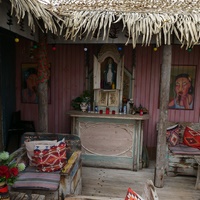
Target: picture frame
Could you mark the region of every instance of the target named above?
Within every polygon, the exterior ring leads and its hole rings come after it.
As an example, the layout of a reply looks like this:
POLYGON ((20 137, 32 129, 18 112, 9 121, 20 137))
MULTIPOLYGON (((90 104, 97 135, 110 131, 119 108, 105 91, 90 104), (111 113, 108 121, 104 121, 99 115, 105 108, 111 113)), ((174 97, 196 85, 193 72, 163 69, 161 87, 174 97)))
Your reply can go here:
MULTIPOLYGON (((21 101, 22 103, 37 104, 38 102, 38 76, 37 78, 38 64, 36 63, 22 63, 21 68, 21 101)), ((50 103, 51 98, 50 86, 51 82, 49 78, 48 85, 48 103, 50 103)))
POLYGON ((170 86, 169 102, 168 107, 169 109, 184 110, 192 110, 194 109, 194 105, 195 93, 194 95, 195 87, 196 69, 196 65, 172 65, 171 69, 170 86))

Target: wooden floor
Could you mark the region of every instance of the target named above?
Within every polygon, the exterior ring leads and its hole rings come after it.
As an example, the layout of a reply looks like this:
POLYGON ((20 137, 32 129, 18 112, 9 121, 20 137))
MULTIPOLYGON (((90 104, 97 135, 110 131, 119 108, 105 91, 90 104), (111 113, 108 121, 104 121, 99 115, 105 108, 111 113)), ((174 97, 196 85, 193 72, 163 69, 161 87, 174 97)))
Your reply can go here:
MULTIPOLYGON (((144 185, 147 179, 154 180, 154 176, 155 162, 151 162, 150 166, 149 168, 145 168, 137 172, 128 170, 108 169, 101 168, 83 167, 82 175, 83 181, 83 186, 82 195, 92 196, 96 196, 113 197, 120 198, 124 200, 128 187, 132 188, 136 192, 140 195, 142 195, 144 185)), ((164 181, 164 188, 156 188, 157 193, 160 200, 200 200, 200 190, 195 190, 194 188, 196 181, 196 177, 179 176, 173 177, 169 177, 165 176, 164 181)))

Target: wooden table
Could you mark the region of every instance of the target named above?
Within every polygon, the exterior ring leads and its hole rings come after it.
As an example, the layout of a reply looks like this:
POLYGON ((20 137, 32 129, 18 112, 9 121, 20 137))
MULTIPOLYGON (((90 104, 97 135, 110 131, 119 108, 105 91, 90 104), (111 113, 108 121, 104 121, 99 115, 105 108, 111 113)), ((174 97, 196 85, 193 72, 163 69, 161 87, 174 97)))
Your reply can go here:
POLYGON ((68 113, 72 119, 71 130, 73 134, 77 135, 81 138, 82 154, 81 154, 83 165, 87 166, 126 169, 137 171, 142 168, 142 164, 143 162, 142 158, 143 142, 143 127, 144 121, 149 119, 149 115, 147 114, 141 116, 138 114, 133 115, 129 114, 102 114, 90 113, 78 111, 69 111, 68 113))
POLYGON ((200 191, 200 156, 195 156, 194 158, 196 161, 198 165, 197 177, 196 182, 195 189, 199 189, 200 191))
MULTIPOLYGON (((28 195, 24 193, 16 192, 10 192, 10 200, 29 200, 28 195)), ((33 194, 31 195, 32 199, 30 200, 45 200, 45 196, 44 195, 34 194, 33 194)))

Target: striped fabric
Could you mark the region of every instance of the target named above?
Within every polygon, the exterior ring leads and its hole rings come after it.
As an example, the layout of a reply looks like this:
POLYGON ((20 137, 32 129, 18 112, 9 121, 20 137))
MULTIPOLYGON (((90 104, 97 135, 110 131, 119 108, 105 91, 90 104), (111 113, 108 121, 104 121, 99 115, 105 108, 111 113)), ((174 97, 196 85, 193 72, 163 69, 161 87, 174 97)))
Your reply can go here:
POLYGON ((200 155, 200 150, 197 148, 190 147, 186 145, 182 144, 181 144, 174 146, 170 146, 169 149, 172 153, 178 155, 176 154, 185 155, 200 155))
POLYGON ((35 167, 28 167, 26 170, 21 173, 20 174, 17 180, 13 185, 12 187, 18 189, 39 189, 48 190, 52 190, 54 191, 58 189, 60 180, 60 175, 59 171, 55 172, 48 173, 44 172, 37 172, 35 167))

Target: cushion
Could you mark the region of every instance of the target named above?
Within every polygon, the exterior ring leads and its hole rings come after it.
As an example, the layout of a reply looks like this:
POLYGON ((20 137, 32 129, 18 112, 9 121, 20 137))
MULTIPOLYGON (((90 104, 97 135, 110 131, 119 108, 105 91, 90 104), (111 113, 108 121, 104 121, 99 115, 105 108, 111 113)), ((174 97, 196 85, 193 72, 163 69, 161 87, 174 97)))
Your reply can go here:
POLYGON ((179 132, 180 134, 180 128, 179 124, 177 124, 173 126, 167 128, 166 133, 167 142, 169 146, 175 146, 180 143, 180 137, 179 132))
POLYGON ((129 187, 126 195, 125 200, 144 200, 144 199, 130 188, 129 187))
POLYGON ((39 145, 40 144, 52 146, 53 145, 58 141, 56 140, 39 140, 41 141, 36 140, 34 141, 26 141, 24 142, 26 147, 27 153, 27 155, 29 159, 29 165, 31 166, 35 166, 35 165, 32 161, 32 156, 34 155, 34 151, 35 145, 39 145))
POLYGON ((200 150, 200 130, 198 131, 196 131, 191 128, 187 126, 185 129, 184 134, 183 140, 183 144, 187 145, 194 148, 199 148, 200 150))
POLYGON ((191 155, 189 156, 194 155, 200 155, 200 150, 196 148, 190 147, 186 145, 182 144, 177 144, 179 145, 169 147, 169 149, 171 152, 172 153, 178 155, 191 155))
POLYGON ((12 186, 13 188, 24 189, 37 189, 52 190, 54 191, 58 189, 60 181, 60 174, 57 172, 48 173, 44 172, 36 172, 36 171, 35 167, 29 167, 19 174, 19 176, 15 182, 12 186))
POLYGON ((49 147, 49 145, 37 145, 35 146, 34 155, 32 158, 33 163, 37 166, 37 170, 44 172, 50 172, 59 170, 65 165, 67 161, 66 156, 66 147, 65 138, 64 138, 60 141, 59 141, 54 145, 49 147))

